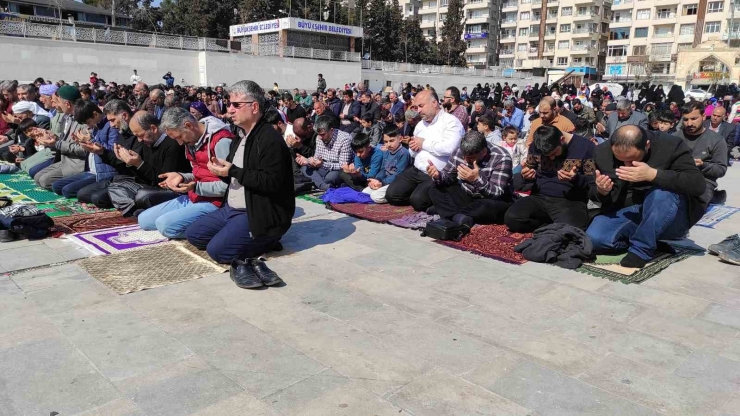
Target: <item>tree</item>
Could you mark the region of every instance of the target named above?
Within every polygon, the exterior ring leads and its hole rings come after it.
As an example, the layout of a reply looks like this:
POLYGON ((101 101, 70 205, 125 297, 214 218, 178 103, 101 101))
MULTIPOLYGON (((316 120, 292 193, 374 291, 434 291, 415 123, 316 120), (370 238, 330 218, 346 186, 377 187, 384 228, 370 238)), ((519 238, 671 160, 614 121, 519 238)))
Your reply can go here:
POLYGON ((237 7, 237 0, 163 0, 160 9, 162 13, 162 24, 164 32, 189 36, 206 37, 225 39, 229 37, 229 26, 238 22, 234 12, 237 7))
POLYGON ((404 49, 404 61, 411 63, 429 63, 430 57, 430 42, 424 37, 422 29, 420 27, 420 22, 418 18, 409 18, 403 22, 401 34, 401 39, 404 49))
POLYGON ((162 14, 160 8, 157 7, 151 8, 152 0, 143 0, 139 8, 133 10, 131 14, 131 21, 130 25, 133 30, 141 31, 158 32, 162 30, 162 14))
POLYGON ((446 65, 459 66, 466 66, 467 62, 465 56, 467 45, 462 38, 465 24, 464 17, 463 0, 449 0, 448 7, 448 11, 441 32, 441 36, 442 40, 439 44, 440 61, 446 65))
POLYGON ((253 22, 275 19, 285 15, 283 11, 285 5, 283 1, 267 0, 242 0, 238 2, 238 10, 240 19, 240 23, 253 22))

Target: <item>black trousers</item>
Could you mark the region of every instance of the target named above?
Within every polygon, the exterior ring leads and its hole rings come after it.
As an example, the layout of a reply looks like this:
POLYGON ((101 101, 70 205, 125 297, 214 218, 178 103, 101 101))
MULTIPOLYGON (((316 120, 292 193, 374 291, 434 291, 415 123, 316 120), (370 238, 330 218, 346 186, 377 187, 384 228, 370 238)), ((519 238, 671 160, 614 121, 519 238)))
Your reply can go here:
POLYGON ((340 178, 343 182, 345 184, 350 187, 354 190, 360 192, 367 186, 367 180, 362 177, 355 177, 346 173, 342 171, 340 174, 340 178))
POLYGON ((589 220, 586 202, 568 200, 564 198, 553 197, 536 194, 518 199, 509 209, 506 213, 504 221, 509 229, 514 232, 531 232, 543 225, 554 223, 564 223, 585 230, 589 220))
POLYGON ((108 179, 96 182, 95 182, 80 189, 77 194, 77 198, 80 202, 91 203, 100 208, 113 208, 112 202, 108 193, 108 187, 112 180, 113 179, 108 179))
POLYGON ((416 211, 425 211, 433 204, 429 196, 429 190, 434 184, 433 180, 424 172, 412 166, 399 174, 389 186, 386 193, 386 199, 390 205, 402 206, 410 204, 416 211))
POLYGON ((513 202, 489 198, 474 198, 466 192, 458 182, 448 186, 433 186, 429 191, 429 195, 436 210, 438 215, 444 218, 450 219, 457 214, 463 214, 472 218, 476 224, 503 224, 505 214, 513 202))

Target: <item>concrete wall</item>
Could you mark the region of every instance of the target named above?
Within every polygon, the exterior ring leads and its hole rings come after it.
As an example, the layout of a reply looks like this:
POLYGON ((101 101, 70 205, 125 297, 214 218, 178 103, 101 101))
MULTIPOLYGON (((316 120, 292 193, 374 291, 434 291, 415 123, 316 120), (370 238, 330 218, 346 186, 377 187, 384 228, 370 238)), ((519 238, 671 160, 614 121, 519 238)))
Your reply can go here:
POLYGON ((428 84, 434 88, 438 93, 443 91, 450 86, 455 86, 461 89, 466 86, 469 92, 479 83, 482 85, 500 82, 502 86, 506 81, 510 85, 517 84, 521 89, 527 84, 542 83, 545 77, 534 77, 527 79, 495 77, 482 77, 455 75, 422 74, 402 72, 391 72, 369 69, 362 69, 362 80, 369 80, 369 87, 373 92, 386 87, 388 80, 396 91, 402 81, 405 85, 407 81, 413 85, 419 84, 423 86, 428 84))
POLYGON ((0 37, 0 79, 16 79, 20 81, 30 81, 38 77, 42 77, 56 81, 62 79, 68 82, 88 82, 90 72, 94 72, 107 81, 114 81, 120 83, 128 83, 135 68, 144 82, 151 84, 163 82, 161 78, 166 72, 171 71, 179 84, 184 77, 186 84, 199 83, 197 52, 127 46, 56 41, 52 40, 0 37))

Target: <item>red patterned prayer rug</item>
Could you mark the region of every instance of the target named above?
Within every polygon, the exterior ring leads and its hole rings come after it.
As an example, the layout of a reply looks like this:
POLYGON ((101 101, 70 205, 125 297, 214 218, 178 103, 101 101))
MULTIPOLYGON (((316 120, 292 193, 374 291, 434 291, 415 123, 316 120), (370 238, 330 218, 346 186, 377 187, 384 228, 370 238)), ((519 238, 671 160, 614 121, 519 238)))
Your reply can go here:
POLYGON ((531 238, 532 234, 511 233, 505 225, 479 225, 473 227, 470 233, 459 242, 451 241, 443 241, 437 240, 436 242, 443 245, 477 254, 486 257, 505 262, 519 265, 527 262, 521 254, 514 251, 514 247, 527 239, 531 238))
POLYGON ((90 214, 74 215, 54 218, 55 225, 52 229, 52 236, 56 237, 60 237, 65 234, 71 234, 88 231, 98 230, 120 226, 136 224, 138 220, 134 217, 123 217, 119 211, 110 211, 90 214))
POLYGON ((394 206, 387 204, 369 204, 348 203, 344 204, 330 204, 331 208, 339 212, 355 217, 381 223, 387 222, 391 220, 400 218, 406 215, 415 213, 414 209, 410 206, 394 206))

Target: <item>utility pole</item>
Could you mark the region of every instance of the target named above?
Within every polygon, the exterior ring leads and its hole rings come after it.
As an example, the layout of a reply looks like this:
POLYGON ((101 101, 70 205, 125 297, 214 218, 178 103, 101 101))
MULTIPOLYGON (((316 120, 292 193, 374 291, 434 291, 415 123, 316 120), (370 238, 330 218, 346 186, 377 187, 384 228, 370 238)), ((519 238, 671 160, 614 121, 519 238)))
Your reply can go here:
POLYGON ((112 4, 111 9, 112 13, 111 17, 112 27, 114 27, 116 26, 115 5, 115 0, 112 0, 112 4))

